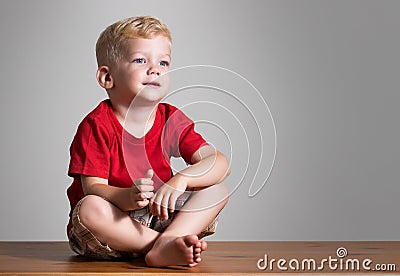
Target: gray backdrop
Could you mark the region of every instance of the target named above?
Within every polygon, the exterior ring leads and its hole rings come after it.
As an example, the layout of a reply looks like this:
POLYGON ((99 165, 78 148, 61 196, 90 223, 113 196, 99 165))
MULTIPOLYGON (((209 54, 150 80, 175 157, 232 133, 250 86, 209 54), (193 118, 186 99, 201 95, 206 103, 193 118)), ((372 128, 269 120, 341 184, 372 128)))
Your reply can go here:
MULTIPOLYGON (((106 96, 95 80, 96 67, 94 46, 99 33, 109 24, 126 17, 151 14, 159 17, 167 24, 173 35, 173 68, 197 64, 220 66, 240 74, 258 89, 273 115, 277 136, 277 153, 272 173, 263 189, 254 197, 247 196, 251 174, 261 173, 261 179, 267 175, 270 165, 272 135, 264 136, 267 160, 262 164, 259 172, 254 171, 254 164, 257 160, 257 131, 248 130, 251 147, 250 169, 244 183, 233 193, 230 202, 221 215, 219 231, 212 240, 396 240, 400 238, 400 221, 398 217, 400 188, 398 178, 400 160, 399 95, 400 59, 400 1, 150 1, 57 1, 45 0, 31 1, 0 1, 1 116, 0 173, 0 240, 66 240, 65 229, 69 207, 65 192, 72 180, 66 175, 69 159, 69 146, 79 121, 106 96)), ((243 168, 239 161, 246 158, 246 141, 238 148, 237 141, 232 144, 232 170, 236 173, 226 183, 235 188, 243 168)), ((244 94, 228 86, 231 77, 223 78, 230 90, 231 100, 235 95, 247 103, 258 119, 267 109, 256 106, 260 100, 255 93, 244 94)), ((228 129, 232 120, 218 115, 216 110, 207 113, 223 119, 218 123, 228 129)), ((214 144, 225 144, 217 134, 214 144)), ((214 102, 223 95, 216 92, 214 102)), ((212 131, 203 135, 212 137, 212 131)))

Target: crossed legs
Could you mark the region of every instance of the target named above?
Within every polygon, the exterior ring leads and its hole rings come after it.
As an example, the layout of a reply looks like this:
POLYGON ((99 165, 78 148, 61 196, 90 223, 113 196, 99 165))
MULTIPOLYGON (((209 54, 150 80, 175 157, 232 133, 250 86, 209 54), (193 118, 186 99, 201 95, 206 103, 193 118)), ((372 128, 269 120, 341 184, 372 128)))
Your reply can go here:
POLYGON ((146 262, 149 266, 161 267, 159 266, 181 265, 196 266, 201 260, 201 253, 207 249, 207 242, 198 239, 197 235, 209 225, 227 203, 228 193, 226 186, 221 183, 199 191, 194 192, 193 194, 176 216, 172 222, 162 234, 144 226, 129 217, 128 212, 124 212, 111 203, 97 196, 88 196, 84 199, 80 208, 79 216, 82 224, 101 242, 116 250, 127 252, 132 252, 144 254, 146 262))

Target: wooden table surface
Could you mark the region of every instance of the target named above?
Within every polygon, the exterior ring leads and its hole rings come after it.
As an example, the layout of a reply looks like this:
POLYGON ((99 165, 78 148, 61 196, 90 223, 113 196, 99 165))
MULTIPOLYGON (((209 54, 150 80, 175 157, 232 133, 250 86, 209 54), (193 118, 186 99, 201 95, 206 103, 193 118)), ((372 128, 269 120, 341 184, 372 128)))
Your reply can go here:
POLYGON ((216 275, 221 274, 230 275, 235 274, 252 275, 270 273, 330 273, 353 274, 357 273, 394 274, 400 272, 400 242, 382 242, 209 242, 209 248, 203 255, 203 261, 195 268, 179 266, 164 268, 147 268, 142 258, 129 261, 94 261, 75 255, 69 248, 67 242, 0 242, 0 275, 128 275, 175 275, 185 273, 216 275))

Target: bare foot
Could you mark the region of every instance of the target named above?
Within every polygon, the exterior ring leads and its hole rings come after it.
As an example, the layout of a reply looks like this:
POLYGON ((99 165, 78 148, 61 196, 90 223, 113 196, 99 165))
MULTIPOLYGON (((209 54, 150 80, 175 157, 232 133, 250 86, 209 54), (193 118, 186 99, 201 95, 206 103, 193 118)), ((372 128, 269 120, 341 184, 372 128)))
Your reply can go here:
POLYGON ((155 267, 160 267, 176 265, 187 265, 193 267, 197 265, 201 260, 201 253, 207 249, 207 243, 203 241, 199 241, 198 237, 195 235, 189 235, 181 237, 169 236, 161 235, 157 240, 154 245, 152 249, 148 252, 145 258, 147 265, 155 267))

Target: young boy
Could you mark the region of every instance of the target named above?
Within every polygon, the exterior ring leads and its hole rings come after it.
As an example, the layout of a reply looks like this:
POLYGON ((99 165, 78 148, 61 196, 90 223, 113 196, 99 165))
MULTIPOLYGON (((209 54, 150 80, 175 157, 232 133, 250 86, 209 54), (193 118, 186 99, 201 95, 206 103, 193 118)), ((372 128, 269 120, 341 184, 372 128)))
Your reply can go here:
POLYGON ((71 248, 79 254, 95 258, 108 259, 144 255, 147 265, 158 267, 176 265, 196 266, 201 260, 201 254, 208 246, 201 238, 214 232, 217 216, 227 202, 228 192, 222 181, 229 173, 229 164, 224 155, 211 147, 194 129, 194 123, 175 107, 160 102, 167 92, 169 83, 168 72, 170 64, 171 36, 166 26, 155 17, 146 16, 125 19, 111 25, 102 32, 96 44, 98 68, 96 76, 99 84, 107 91, 109 99, 102 101, 80 124, 70 149, 71 158, 68 173, 74 179, 67 192, 71 207, 70 218, 67 229, 71 248), (169 159, 173 156, 181 156, 190 166, 172 176, 169 159))

